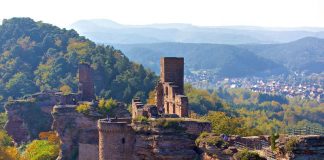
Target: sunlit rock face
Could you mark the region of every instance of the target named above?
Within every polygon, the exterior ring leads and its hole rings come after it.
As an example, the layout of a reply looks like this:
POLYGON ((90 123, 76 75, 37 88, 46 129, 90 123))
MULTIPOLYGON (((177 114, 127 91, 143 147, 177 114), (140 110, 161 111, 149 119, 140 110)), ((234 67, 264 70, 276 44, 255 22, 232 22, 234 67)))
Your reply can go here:
POLYGON ((45 132, 50 131, 53 119, 51 115, 52 109, 55 104, 72 104, 76 102, 79 98, 79 94, 72 94, 64 95, 58 92, 53 92, 47 91, 49 92, 43 92, 34 94, 29 97, 25 99, 10 101, 5 104, 5 109, 8 116, 8 120, 6 124, 5 128, 9 135, 12 136, 15 142, 21 144, 19 143, 30 141, 37 138, 40 132, 45 132))
POLYGON ((280 153, 279 151, 279 156, 285 159, 290 160, 309 160, 307 159, 316 160, 320 160, 324 158, 324 136, 322 135, 299 135, 297 136, 290 136, 286 137, 280 141, 279 145, 280 153), (289 144, 291 145, 286 145, 289 144))

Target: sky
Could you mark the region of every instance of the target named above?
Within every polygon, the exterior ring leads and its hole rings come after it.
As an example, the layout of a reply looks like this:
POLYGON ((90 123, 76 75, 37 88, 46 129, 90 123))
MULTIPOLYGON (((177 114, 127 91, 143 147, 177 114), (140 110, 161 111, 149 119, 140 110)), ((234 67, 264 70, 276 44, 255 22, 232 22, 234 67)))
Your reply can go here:
POLYGON ((324 0, 3 0, 0 4, 0 20, 15 17, 30 17, 38 21, 40 20, 47 23, 51 23, 58 26, 68 28, 73 23, 79 20, 86 19, 109 19, 122 24, 139 25, 158 23, 187 23, 200 26, 230 26, 234 25, 245 26, 284 27, 324 27, 324 0))

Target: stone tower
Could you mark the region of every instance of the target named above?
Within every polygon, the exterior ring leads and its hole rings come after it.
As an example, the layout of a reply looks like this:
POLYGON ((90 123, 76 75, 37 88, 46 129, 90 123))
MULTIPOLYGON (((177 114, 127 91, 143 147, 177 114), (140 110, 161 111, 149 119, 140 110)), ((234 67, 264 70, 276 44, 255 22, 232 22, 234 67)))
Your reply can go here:
POLYGON ((128 160, 132 159, 133 154, 133 150, 135 142, 135 134, 132 128, 129 123, 120 119, 114 120, 116 119, 111 119, 110 122, 106 119, 100 119, 102 120, 98 120, 99 140, 99 160, 128 160))
POLYGON ((182 57, 164 57, 160 59, 160 70, 161 68, 160 79, 161 83, 170 82, 172 82, 172 84, 178 86, 178 92, 179 94, 183 94, 184 92, 183 90, 184 86, 184 58, 182 57))
POLYGON ((93 80, 93 71, 89 64, 81 63, 83 64, 79 64, 79 91, 81 94, 81 100, 84 101, 91 101, 95 99, 94 83, 93 80))
POLYGON ((159 84, 155 87, 156 93, 156 104, 159 111, 165 114, 175 114, 181 117, 188 117, 188 98, 184 94, 184 57, 163 57, 160 61, 160 66, 161 70, 160 75, 160 80, 159 84))

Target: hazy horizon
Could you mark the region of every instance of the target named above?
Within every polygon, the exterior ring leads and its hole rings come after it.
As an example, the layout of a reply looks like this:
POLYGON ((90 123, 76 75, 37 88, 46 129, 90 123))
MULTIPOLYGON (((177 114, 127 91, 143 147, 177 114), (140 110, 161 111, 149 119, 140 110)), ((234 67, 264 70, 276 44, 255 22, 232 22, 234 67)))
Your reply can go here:
POLYGON ((35 20, 53 24, 63 28, 67 28, 76 21, 91 19, 108 19, 122 24, 131 25, 169 24, 178 23, 191 24, 197 26, 253 26, 269 28, 324 28, 324 1, 318 0, 274 0, 270 1, 264 0, 248 0, 244 1, 224 0, 185 1, 181 0, 176 1, 166 0, 162 1, 160 0, 154 1, 148 0, 128 1, 130 0, 108 1, 99 0, 87 1, 78 1, 74 0, 68 1, 59 0, 51 2, 47 2, 34 0, 24 1, 13 0, 2 2, 2 8, 0 11, 0 20, 7 19, 14 17, 29 17, 35 20))

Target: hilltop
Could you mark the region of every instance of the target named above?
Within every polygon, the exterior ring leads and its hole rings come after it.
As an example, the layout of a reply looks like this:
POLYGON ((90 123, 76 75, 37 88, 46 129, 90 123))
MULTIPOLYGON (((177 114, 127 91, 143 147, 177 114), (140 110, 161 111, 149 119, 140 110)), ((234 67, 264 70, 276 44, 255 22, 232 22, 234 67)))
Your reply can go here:
POLYGON ((14 98, 20 97, 40 91, 49 90, 59 90, 61 86, 65 86, 65 90, 70 90, 76 92, 78 83, 77 80, 77 68, 79 63, 89 63, 94 70, 95 87, 96 93, 99 97, 111 97, 125 102, 130 101, 133 96, 145 97, 147 92, 152 89, 155 83, 156 77, 153 73, 145 69, 142 65, 131 62, 121 51, 115 49, 111 46, 98 45, 86 38, 79 35, 76 31, 72 30, 61 29, 55 26, 41 22, 36 22, 29 18, 14 18, 5 20, 0 27, 0 101, 5 101, 10 96, 14 98))

